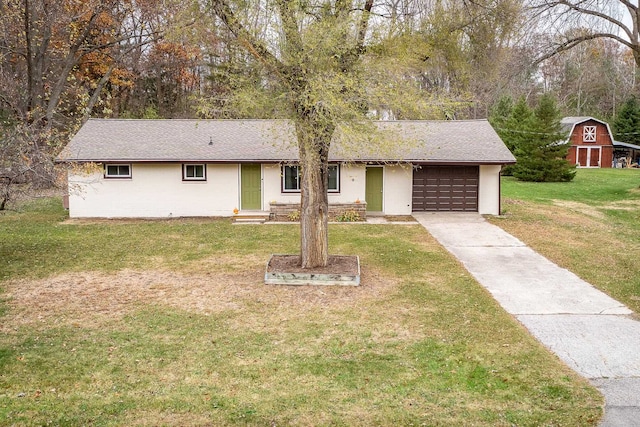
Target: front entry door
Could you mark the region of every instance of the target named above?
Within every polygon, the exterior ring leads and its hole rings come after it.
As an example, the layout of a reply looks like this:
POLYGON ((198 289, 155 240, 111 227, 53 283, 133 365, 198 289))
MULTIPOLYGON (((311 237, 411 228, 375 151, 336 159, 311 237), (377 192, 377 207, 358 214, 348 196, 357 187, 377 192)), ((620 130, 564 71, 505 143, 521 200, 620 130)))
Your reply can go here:
POLYGON ((241 164, 241 209, 246 210, 261 210, 261 168, 260 164, 241 164))
POLYGON ((366 167, 365 201, 367 202, 367 211, 376 212, 381 212, 383 209, 383 167, 366 167))

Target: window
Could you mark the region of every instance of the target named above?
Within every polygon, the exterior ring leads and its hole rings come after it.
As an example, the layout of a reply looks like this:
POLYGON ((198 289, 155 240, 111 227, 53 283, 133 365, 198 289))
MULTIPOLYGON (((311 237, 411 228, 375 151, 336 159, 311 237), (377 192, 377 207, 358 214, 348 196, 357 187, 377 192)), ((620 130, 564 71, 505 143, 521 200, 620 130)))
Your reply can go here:
POLYGON ((105 167, 105 178, 131 178, 131 164, 106 164, 105 167))
POLYGON ((206 169, 205 164, 183 164, 183 180, 192 181, 206 181, 206 169))
POLYGON ((328 192, 339 192, 340 189, 339 184, 340 180, 339 179, 339 169, 338 165, 329 165, 328 170, 328 192))
MULTIPOLYGON (((299 166, 295 165, 296 166, 283 166, 283 170, 282 175, 283 183, 282 187, 284 192, 300 192, 300 185, 301 175, 299 171, 299 166)), ((340 184, 339 173, 339 165, 328 165, 328 192, 340 192, 339 182, 340 184)))
POLYGON ((300 191, 300 178, 299 173, 298 166, 283 166, 283 192, 295 192, 300 191))
POLYGON ((584 126, 583 131, 583 142, 596 142, 596 132, 597 126, 584 126))

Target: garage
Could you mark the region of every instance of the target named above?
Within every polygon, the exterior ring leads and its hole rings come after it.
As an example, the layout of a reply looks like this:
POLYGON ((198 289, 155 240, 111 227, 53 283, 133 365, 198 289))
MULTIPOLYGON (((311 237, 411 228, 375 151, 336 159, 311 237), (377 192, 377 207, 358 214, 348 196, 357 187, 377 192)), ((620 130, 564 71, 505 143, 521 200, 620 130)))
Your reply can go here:
POLYGON ((412 208, 413 212, 434 211, 463 211, 478 212, 479 166, 435 166, 419 165, 414 167, 413 174, 412 208))

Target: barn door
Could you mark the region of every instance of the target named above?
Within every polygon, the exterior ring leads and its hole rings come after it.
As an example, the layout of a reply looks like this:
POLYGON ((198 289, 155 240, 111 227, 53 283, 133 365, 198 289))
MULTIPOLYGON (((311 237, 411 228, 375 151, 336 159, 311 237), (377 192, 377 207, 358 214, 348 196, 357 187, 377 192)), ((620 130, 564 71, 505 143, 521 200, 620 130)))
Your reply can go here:
POLYGON ((600 147, 577 147, 577 162, 578 166, 583 167, 600 167, 600 157, 601 151, 600 147))
POLYGON ((579 147, 577 148, 578 152, 577 158, 578 160, 578 165, 581 167, 586 167, 588 164, 588 158, 587 160, 589 148, 585 147, 579 147))
POLYGON ((600 165, 600 148, 593 147, 590 149, 590 153, 589 166, 592 167, 599 167, 600 165))

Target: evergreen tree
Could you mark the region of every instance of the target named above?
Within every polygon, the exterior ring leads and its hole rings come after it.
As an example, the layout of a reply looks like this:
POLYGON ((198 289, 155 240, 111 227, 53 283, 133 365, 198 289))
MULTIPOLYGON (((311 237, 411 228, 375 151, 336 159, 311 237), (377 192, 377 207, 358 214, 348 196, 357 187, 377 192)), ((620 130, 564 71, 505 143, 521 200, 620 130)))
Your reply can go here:
MULTIPOLYGON (((525 142, 533 126, 533 114, 528 106, 524 97, 520 98, 514 105, 510 96, 505 96, 501 98, 493 109, 489 118, 490 122, 500 137, 511 152, 515 155, 519 146, 525 142)), ((508 176, 513 175, 514 165, 507 165, 502 170, 502 175, 508 176)))
POLYGON ((623 105, 613 123, 614 136, 617 141, 640 145, 640 103, 635 96, 631 96, 623 105))
POLYGON ((521 96, 514 106, 511 114, 505 123, 506 129, 506 138, 504 141, 507 146, 517 157, 516 153, 521 145, 526 143, 534 130, 535 124, 535 118, 533 112, 529 107, 525 98, 521 96))
MULTIPOLYGON (((575 175, 575 166, 570 164, 566 159, 569 147, 565 140, 565 136, 561 124, 561 114, 553 97, 547 93, 540 98, 538 105, 533 114, 527 117, 528 125, 514 149, 514 155, 518 158, 513 170, 513 175, 520 180, 540 182, 564 182, 572 180, 575 175)), ((512 117, 518 120, 515 116, 516 108, 512 117)))
POLYGON ((505 140, 505 135, 506 123, 513 111, 513 101, 509 94, 501 97, 495 105, 491 109, 488 119, 490 123, 502 139, 505 140))

